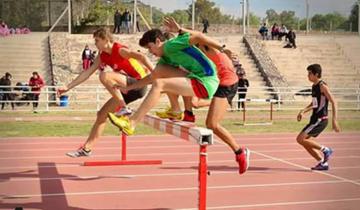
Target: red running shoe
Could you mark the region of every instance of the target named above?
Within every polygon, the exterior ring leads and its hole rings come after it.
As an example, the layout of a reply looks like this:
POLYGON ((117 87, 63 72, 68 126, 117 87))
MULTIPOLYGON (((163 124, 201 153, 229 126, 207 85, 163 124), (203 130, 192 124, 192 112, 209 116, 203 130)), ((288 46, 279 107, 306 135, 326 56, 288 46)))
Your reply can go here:
POLYGON ((184 116, 182 120, 183 121, 191 122, 195 122, 195 115, 193 113, 186 111, 184 111, 184 116))
POLYGON ((239 174, 242 174, 246 172, 249 167, 250 163, 250 150, 244 147, 241 148, 242 152, 241 153, 236 155, 236 161, 238 162, 239 166, 239 174))

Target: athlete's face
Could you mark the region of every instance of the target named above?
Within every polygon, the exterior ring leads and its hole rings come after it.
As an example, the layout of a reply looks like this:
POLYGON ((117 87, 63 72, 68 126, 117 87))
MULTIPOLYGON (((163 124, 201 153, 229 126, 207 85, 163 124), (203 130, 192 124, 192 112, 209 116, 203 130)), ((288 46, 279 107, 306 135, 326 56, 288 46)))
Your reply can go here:
POLYGON ((105 48, 107 41, 106 39, 102 39, 98 37, 94 37, 95 43, 96 46, 99 51, 103 51, 105 48))
POLYGON ((310 71, 308 71, 308 78, 310 82, 314 82, 318 79, 316 75, 315 75, 310 71))
POLYGON ((147 43, 149 44, 145 47, 149 50, 149 52, 152 54, 158 57, 161 57, 163 54, 163 49, 162 51, 163 43, 158 39, 157 38, 154 44, 153 42, 147 43))

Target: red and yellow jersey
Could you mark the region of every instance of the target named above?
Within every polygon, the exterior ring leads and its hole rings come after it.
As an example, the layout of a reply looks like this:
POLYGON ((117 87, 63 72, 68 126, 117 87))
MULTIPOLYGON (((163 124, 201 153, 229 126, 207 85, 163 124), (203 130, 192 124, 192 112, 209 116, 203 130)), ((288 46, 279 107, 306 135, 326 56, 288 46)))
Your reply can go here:
POLYGON ((113 45, 111 54, 109 54, 105 52, 101 52, 100 57, 101 65, 99 65, 103 68, 108 65, 109 66, 116 72, 123 71, 130 76, 138 80, 146 76, 147 74, 146 70, 144 68, 137 60, 132 58, 128 59, 123 58, 119 53, 120 48, 127 48, 127 47, 115 42, 113 45))

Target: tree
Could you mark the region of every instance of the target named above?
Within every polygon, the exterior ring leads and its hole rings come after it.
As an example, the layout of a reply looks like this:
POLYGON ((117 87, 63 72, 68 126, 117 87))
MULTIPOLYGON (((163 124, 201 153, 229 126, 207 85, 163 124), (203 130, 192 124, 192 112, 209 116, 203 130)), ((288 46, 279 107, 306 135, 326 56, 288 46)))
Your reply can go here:
POLYGON ((360 30, 358 28, 358 23, 359 7, 357 3, 355 1, 355 3, 352 7, 352 9, 349 17, 347 23, 347 25, 352 25, 352 31, 356 31, 360 30))
POLYGON ((185 24, 189 22, 189 15, 187 11, 185 10, 176 10, 171 13, 167 14, 169 16, 173 17, 177 22, 181 24, 185 24))
POLYGON ((29 27, 33 30, 38 30, 42 28, 46 19, 46 5, 44 1, 40 0, 17 0, 15 1, 1 1, 2 13, 1 18, 11 27, 21 27, 25 25, 29 27))
MULTIPOLYGON (((201 19, 208 19, 210 23, 223 23, 231 24, 233 21, 231 16, 229 15, 223 15, 218 7, 216 7, 215 3, 211 1, 207 0, 197 0, 195 3, 195 19, 199 22, 203 20, 201 19)), ((189 5, 188 12, 188 14, 192 15, 192 5, 189 5)))

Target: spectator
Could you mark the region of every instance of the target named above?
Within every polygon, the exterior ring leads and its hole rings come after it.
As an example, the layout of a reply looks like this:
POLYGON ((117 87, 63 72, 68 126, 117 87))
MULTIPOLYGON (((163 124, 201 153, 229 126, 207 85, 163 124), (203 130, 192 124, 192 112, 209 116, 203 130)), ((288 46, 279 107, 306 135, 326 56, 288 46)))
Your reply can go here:
POLYGON ((281 41, 283 36, 285 36, 285 41, 286 41, 288 33, 288 29, 287 28, 283 23, 279 31, 279 40, 281 41))
MULTIPOLYGON (((11 87, 11 83, 12 75, 6 71, 5 76, 3 76, 0 80, 0 86, 10 86, 8 87, 0 87, 0 100, 2 101, 1 104, 1 110, 3 110, 7 102, 5 101, 13 101, 14 98, 12 93, 8 93, 12 90, 11 87)), ((11 103, 12 110, 15 110, 15 106, 13 102, 9 102, 11 103)))
POLYGON ((86 45, 83 51, 82 56, 83 66, 83 70, 85 70, 89 69, 89 68, 91 64, 91 54, 92 54, 91 50, 90 50, 88 45, 86 45))
POLYGON ((33 104, 33 109, 34 113, 37 113, 37 110, 36 112, 38 105, 39 97, 41 89, 44 85, 44 81, 43 80, 38 73, 39 72, 33 72, 32 76, 29 81, 29 85, 31 88, 33 104))
POLYGON ((137 31, 140 32, 141 32, 139 24, 140 17, 141 16, 137 15, 136 22, 137 31))
POLYGON ((122 22, 122 16, 120 12, 118 11, 120 10, 116 10, 115 14, 114 15, 114 28, 113 32, 114 34, 116 33, 120 33, 120 30, 122 22))
POLYGON ((128 10, 127 8, 123 14, 123 20, 125 29, 128 34, 130 33, 130 29, 131 15, 129 11, 128 10))
POLYGON ((243 69, 237 72, 239 80, 238 81, 238 104, 237 109, 240 110, 240 108, 245 108, 245 102, 240 102, 241 99, 245 99, 246 97, 246 93, 249 86, 249 82, 246 78, 246 74, 244 70, 243 69))
POLYGON ((279 39, 279 28, 276 22, 272 27, 271 32, 271 37, 273 41, 274 39, 274 37, 278 37, 279 39))
POLYGON ((207 30, 210 25, 209 26, 209 22, 208 19, 204 18, 202 22, 203 24, 203 31, 201 32, 205 33, 209 33, 208 32, 207 30))
POLYGON ((92 66, 95 61, 96 55, 97 55, 97 51, 92 51, 90 59, 90 66, 92 66))
POLYGON ((0 23, 0 36, 8 36, 10 33, 9 29, 8 28, 8 27, 5 22, 1 20, 0 23))
POLYGON ((266 39, 267 41, 268 37, 268 28, 266 27, 266 23, 264 23, 263 26, 260 27, 259 32, 261 35, 264 41, 266 39))
POLYGON ((294 29, 290 29, 289 33, 288 34, 288 39, 291 46, 292 47, 295 49, 297 48, 295 40, 296 39, 296 35, 294 31, 292 30, 294 29))

